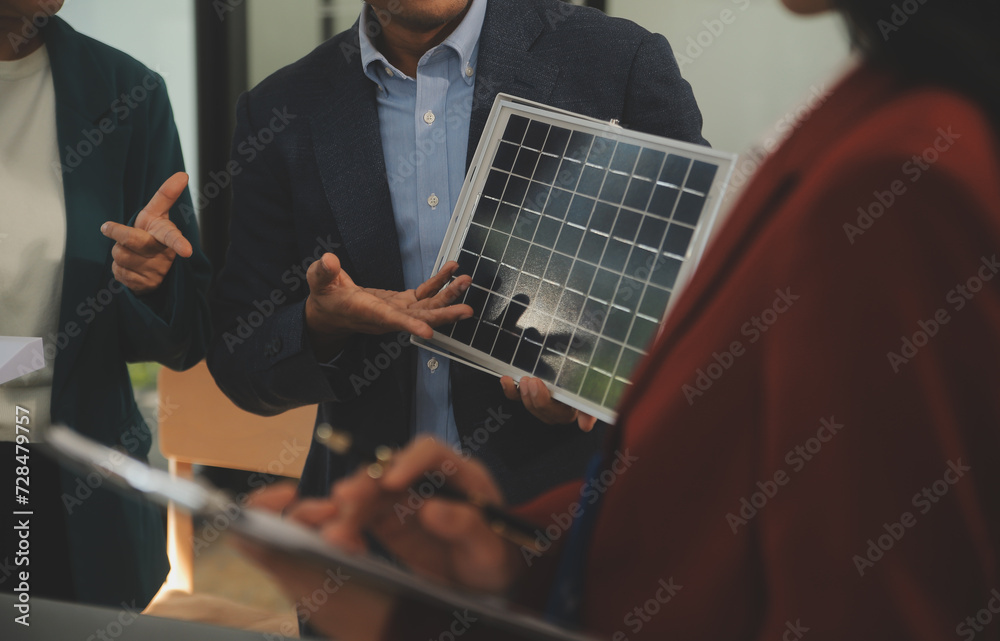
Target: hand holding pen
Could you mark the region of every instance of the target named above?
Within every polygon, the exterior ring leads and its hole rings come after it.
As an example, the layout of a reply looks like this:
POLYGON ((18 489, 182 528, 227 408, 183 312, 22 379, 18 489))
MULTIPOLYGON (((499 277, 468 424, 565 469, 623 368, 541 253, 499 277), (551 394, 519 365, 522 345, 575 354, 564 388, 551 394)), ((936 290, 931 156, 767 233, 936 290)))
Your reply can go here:
MULTIPOLYGON (((471 506, 478 510, 482 518, 494 533, 514 544, 536 550, 536 534, 538 527, 505 511, 499 504, 486 497, 467 493, 455 488, 446 481, 444 485, 436 486, 431 497, 471 506)), ((315 439, 336 454, 345 455, 353 451, 354 442, 350 434, 333 428, 325 424, 319 426, 315 432, 315 439)), ((364 472, 370 479, 380 480, 390 471, 395 455, 392 449, 386 446, 379 446, 371 454, 361 454, 368 462, 364 472)))
MULTIPOLYGON (((315 531, 331 545, 361 554, 369 553, 372 536, 407 568, 416 574, 467 590, 501 595, 509 591, 526 572, 525 549, 497 535, 480 509, 467 503, 450 500, 428 500, 416 510, 398 511, 409 497, 409 490, 430 472, 442 471, 447 477, 447 486, 469 497, 479 497, 487 505, 498 506, 502 500, 501 493, 483 465, 430 438, 419 438, 402 450, 381 452, 392 456, 381 461, 371 456, 381 467, 382 475, 375 480, 366 466, 336 483, 327 497, 303 498, 298 496, 294 484, 278 484, 254 493, 248 502, 253 508, 282 513, 285 518, 315 531)), ((287 563, 271 559, 264 563, 272 565, 276 573, 288 573, 287 563)), ((350 580, 343 592, 359 591, 370 596, 374 593, 350 580)), ((333 444, 340 451, 351 451, 349 438, 333 444)), ((330 576, 314 573, 312 579, 328 580, 330 576)), ((532 559, 544 553, 532 552, 532 559)), ((256 556, 267 555, 257 549, 256 556)))

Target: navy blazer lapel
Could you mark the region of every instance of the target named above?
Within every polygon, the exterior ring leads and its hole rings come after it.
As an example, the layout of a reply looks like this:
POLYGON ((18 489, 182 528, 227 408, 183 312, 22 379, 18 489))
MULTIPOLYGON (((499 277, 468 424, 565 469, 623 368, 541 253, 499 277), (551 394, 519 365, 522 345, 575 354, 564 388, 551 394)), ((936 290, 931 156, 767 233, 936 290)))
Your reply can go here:
POLYGON ((487 6, 487 11, 480 39, 476 81, 471 119, 467 165, 475 153, 497 94, 506 93, 545 104, 551 95, 559 73, 558 66, 536 60, 529 50, 545 28, 545 24, 537 6, 532 2, 524 0, 491 0, 487 6))
MULTIPOLYGON (((319 95, 319 103, 310 120, 314 151, 326 195, 342 238, 355 280, 362 285, 398 290, 403 288, 402 263, 382 149, 374 84, 365 76, 360 62, 358 28, 356 23, 343 40, 331 42, 327 59, 333 63, 319 72, 329 76, 319 95)), ((527 0, 494 0, 489 3, 480 41, 467 161, 474 155, 497 93, 506 92, 531 100, 547 102, 560 72, 557 66, 534 60, 529 49, 544 30, 545 24, 535 4, 527 0)))
POLYGON ((403 271, 382 146, 374 84, 364 75, 358 51, 357 24, 347 41, 330 49, 327 60, 333 59, 334 65, 320 68, 321 77, 317 108, 310 114, 310 127, 315 157, 325 193, 338 228, 350 264, 348 272, 359 285, 401 291, 404 287, 403 271))
POLYGON ((56 97, 57 132, 62 166, 53 170, 62 172, 67 221, 67 234, 59 329, 68 339, 56 357, 52 396, 57 397, 62 391, 96 313, 114 313, 107 310, 110 298, 117 293, 109 288, 111 242, 100 233, 101 224, 123 212, 123 196, 121 187, 132 127, 117 120, 113 113, 115 92, 105 73, 86 45, 87 41, 59 18, 54 18, 46 29, 46 45, 49 51, 56 97), (99 123, 108 118, 115 123, 109 134, 99 131, 99 123), (95 303, 86 307, 87 298, 95 303))

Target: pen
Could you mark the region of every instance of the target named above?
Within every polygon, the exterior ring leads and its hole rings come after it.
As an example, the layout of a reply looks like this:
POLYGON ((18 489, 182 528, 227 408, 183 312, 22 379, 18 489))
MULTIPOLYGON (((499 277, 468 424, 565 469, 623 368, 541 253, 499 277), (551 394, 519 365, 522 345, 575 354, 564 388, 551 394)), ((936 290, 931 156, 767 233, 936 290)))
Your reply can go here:
MULTIPOLYGON (((493 532, 510 542, 537 551, 538 545, 536 541, 537 526, 509 513, 502 508, 478 497, 471 496, 446 484, 436 489, 435 497, 469 505, 478 510, 493 532)), ((352 450, 353 440, 350 434, 324 423, 315 429, 315 440, 340 456, 346 455, 352 450)), ((378 446, 368 458, 369 462, 366 472, 371 479, 379 479, 385 474, 394 456, 394 451, 386 446, 378 446)))

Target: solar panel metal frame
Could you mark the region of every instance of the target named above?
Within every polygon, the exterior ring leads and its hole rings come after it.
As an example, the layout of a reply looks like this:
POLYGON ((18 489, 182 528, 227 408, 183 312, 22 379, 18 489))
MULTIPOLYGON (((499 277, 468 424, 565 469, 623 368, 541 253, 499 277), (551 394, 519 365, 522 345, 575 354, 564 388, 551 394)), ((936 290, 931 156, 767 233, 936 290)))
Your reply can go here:
MULTIPOLYGON (((719 216, 719 209, 735 165, 737 155, 696 145, 629 130, 614 123, 598 120, 505 94, 498 94, 466 178, 435 266, 435 273, 448 261, 457 260, 462 249, 498 149, 510 118, 515 116, 638 146, 717 165, 717 169, 703 207, 674 286, 670 290, 670 299, 659 323, 656 335, 662 330, 663 323, 700 260, 719 216)), ((509 375, 516 379, 534 375, 437 331, 430 341, 413 336, 413 343, 498 376, 509 375)), ((552 384, 547 384, 554 398, 609 423, 614 423, 617 417, 616 411, 552 384)), ((662 247, 657 255, 662 257, 662 247)))

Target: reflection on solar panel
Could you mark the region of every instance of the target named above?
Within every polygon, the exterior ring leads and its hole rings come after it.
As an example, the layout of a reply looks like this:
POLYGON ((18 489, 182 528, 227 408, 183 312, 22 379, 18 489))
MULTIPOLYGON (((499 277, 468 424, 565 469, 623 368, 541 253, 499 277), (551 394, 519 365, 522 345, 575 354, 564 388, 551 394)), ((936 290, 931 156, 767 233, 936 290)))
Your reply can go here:
POLYGON ((474 282, 463 300, 475 310, 474 317, 438 330, 429 344, 460 359, 502 375, 539 377, 548 383, 556 398, 609 422, 639 363, 657 332, 672 297, 700 257, 734 161, 733 155, 643 134, 502 95, 497 100, 468 177, 438 261, 458 260, 461 274, 470 274, 474 282))

